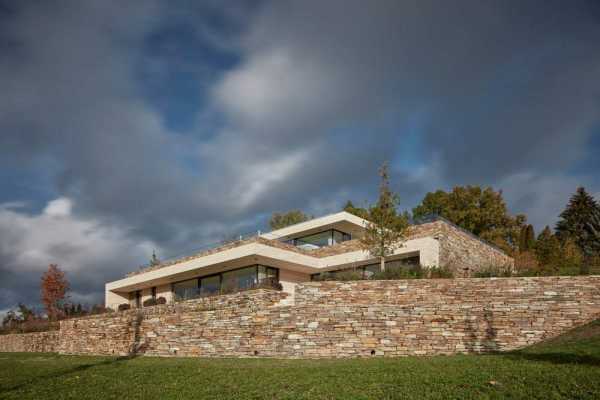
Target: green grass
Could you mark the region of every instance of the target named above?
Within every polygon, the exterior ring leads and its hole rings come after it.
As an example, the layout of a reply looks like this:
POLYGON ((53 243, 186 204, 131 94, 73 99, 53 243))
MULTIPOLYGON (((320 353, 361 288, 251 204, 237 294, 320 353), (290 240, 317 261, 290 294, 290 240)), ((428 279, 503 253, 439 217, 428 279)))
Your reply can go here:
POLYGON ((65 356, 46 354, 0 353, 0 399, 217 399, 398 399, 411 398, 444 399, 458 398, 471 399, 501 398, 544 399, 600 399, 600 321, 553 340, 518 352, 492 355, 354 359, 348 360, 203 359, 163 359, 140 357, 134 359, 101 357, 65 356))

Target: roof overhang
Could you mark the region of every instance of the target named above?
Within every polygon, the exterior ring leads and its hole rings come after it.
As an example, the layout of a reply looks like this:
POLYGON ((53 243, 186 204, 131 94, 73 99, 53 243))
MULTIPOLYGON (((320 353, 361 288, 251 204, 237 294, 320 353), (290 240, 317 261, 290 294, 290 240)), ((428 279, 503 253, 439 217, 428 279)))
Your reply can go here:
MULTIPOLYGON (((263 264, 282 269, 311 274, 338 268, 355 267, 373 262, 374 258, 367 252, 361 250, 333 255, 321 258, 286 249, 271 246, 257 242, 253 242, 216 253, 190 260, 107 283, 106 290, 117 292, 129 292, 153 286, 157 286, 208 275, 254 264, 263 264)), ((394 255, 410 255, 432 246, 437 246, 437 240, 429 237, 406 241, 404 246, 396 250, 394 255)))
POLYGON ((347 212, 343 211, 341 212, 299 223, 260 235, 267 239, 277 240, 278 239, 286 239, 321 232, 330 229, 337 229, 343 232, 352 234, 353 237, 361 237, 368 222, 364 219, 347 212))

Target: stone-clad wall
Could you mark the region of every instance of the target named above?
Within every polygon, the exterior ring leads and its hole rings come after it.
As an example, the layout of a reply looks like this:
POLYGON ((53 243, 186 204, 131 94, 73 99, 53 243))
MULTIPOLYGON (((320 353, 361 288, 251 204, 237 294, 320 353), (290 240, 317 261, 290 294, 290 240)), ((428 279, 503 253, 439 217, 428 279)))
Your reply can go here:
POLYGON ((218 310, 233 310, 240 315, 246 313, 250 315, 258 310, 271 307, 286 297, 287 293, 271 290, 260 289, 240 293, 189 300, 184 302, 143 308, 61 321, 60 330, 61 334, 58 346, 59 352, 67 354, 86 354, 125 355, 136 353, 152 352, 153 348, 148 348, 147 344, 152 336, 147 327, 159 321, 170 334, 164 338, 167 342, 176 344, 180 338, 184 337, 186 331, 194 331, 199 328, 198 319, 211 311, 218 310))
POLYGON ((18 334, 14 334, 0 335, 0 352, 56 352, 59 338, 59 331, 48 331, 46 332, 41 332, 18 334))
POLYGON ((286 298, 286 293, 263 289, 123 312, 62 321, 57 347, 59 352, 71 354, 143 354, 151 356, 251 357, 334 357, 426 355, 510 350, 538 342, 600 317, 600 276, 576 277, 426 279, 394 281, 312 282, 297 285, 293 304, 279 301, 286 298))
MULTIPOLYGON (((250 357, 347 357, 381 355, 390 356, 479 352, 515 349, 559 334, 573 327, 600 317, 600 277, 567 277, 472 279, 332 282, 314 282, 297 285, 294 305, 281 306, 277 302, 286 295, 279 292, 259 291, 164 306, 142 309, 136 344, 139 352, 155 356, 250 357)), ((67 351, 105 353, 105 342, 94 337, 86 347, 67 351)), ((76 328, 62 331, 70 336, 90 337, 86 326, 78 323, 76 328)), ((130 320, 136 315, 135 311, 129 311, 130 320)))
POLYGON ((461 277, 472 276, 473 273, 485 268, 494 267, 500 267, 512 269, 514 266, 514 259, 502 251, 487 243, 475 237, 471 234, 446 223, 441 223, 439 232, 440 250, 440 264, 451 269, 456 277, 461 277))

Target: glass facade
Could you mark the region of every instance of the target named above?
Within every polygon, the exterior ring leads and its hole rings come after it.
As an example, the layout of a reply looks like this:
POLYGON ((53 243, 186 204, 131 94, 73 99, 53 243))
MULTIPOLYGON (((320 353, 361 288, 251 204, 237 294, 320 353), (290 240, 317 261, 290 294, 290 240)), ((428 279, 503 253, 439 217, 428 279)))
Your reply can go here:
MULTIPOLYGON (((326 272, 335 278, 335 274, 351 271, 355 271, 362 274, 365 279, 369 278, 376 273, 380 271, 380 263, 376 263, 358 267, 340 270, 330 271, 326 272)), ((420 265, 420 257, 418 256, 386 261, 385 266, 386 270, 391 270, 399 268, 408 268, 420 265)), ((311 274, 311 280, 318 278, 322 274, 321 273, 317 274, 311 274)))
POLYGON ((172 290, 176 300, 189 299, 201 296, 207 296, 222 293, 229 293, 241 290, 249 289, 258 285, 268 283, 272 284, 278 282, 278 269, 261 265, 253 265, 220 273, 179 282, 172 284, 172 290))
POLYGON ((180 299, 192 298, 198 296, 198 279, 185 280, 187 281, 178 282, 173 284, 172 289, 175 298, 180 299))
POLYGON ((221 275, 214 275, 200 279, 200 295, 203 296, 212 295, 216 294, 220 292, 221 280, 221 275))
POLYGON ((321 232, 288 240, 285 242, 299 247, 309 249, 314 249, 329 246, 346 241, 351 239, 351 235, 334 229, 332 229, 321 232))

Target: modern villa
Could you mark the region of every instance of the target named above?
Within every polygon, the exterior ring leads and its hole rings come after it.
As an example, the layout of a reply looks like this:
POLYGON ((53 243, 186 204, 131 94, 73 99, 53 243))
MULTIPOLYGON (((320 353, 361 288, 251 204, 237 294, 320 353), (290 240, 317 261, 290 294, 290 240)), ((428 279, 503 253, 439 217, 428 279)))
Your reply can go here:
MULTIPOLYGON (((293 296, 296 284, 309 281, 320 273, 342 271, 350 269, 360 271, 367 276, 380 269, 379 261, 361 248, 359 239, 363 235, 367 221, 347 212, 340 212, 254 236, 248 239, 229 242, 193 255, 155 265, 129 273, 126 277, 106 284, 105 291, 105 305, 114 309, 120 304, 126 303, 139 308, 146 299, 164 297, 168 303, 174 300, 251 288, 263 283, 280 284, 283 290, 293 296)), ((432 218, 427 221, 409 226, 405 243, 386 259, 386 267, 410 264, 426 267, 442 266, 451 270, 456 278, 469 276, 479 269, 494 266, 513 267, 514 260, 501 250, 466 231, 441 218, 432 218)))

